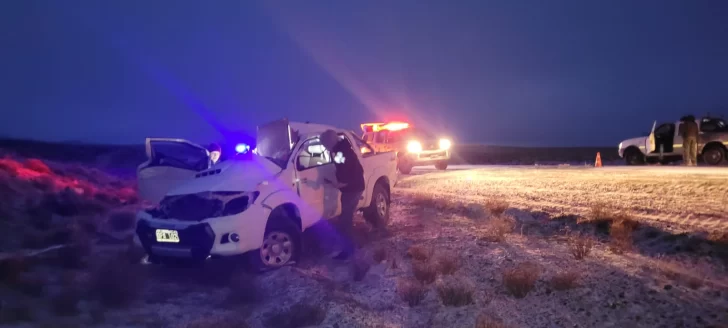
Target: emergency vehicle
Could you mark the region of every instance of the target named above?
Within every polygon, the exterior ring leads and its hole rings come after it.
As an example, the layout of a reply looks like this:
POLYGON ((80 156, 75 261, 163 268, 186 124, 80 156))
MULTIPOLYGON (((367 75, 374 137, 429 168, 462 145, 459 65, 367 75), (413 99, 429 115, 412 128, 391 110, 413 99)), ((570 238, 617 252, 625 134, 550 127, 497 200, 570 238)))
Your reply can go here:
POLYGON ((433 165, 440 170, 446 170, 451 156, 451 150, 452 143, 450 139, 442 137, 435 136, 409 123, 403 122, 388 122, 384 123, 365 123, 360 125, 363 133, 362 139, 374 148, 375 152, 387 152, 392 151, 397 153, 397 167, 400 172, 404 174, 409 174, 413 167, 433 165))

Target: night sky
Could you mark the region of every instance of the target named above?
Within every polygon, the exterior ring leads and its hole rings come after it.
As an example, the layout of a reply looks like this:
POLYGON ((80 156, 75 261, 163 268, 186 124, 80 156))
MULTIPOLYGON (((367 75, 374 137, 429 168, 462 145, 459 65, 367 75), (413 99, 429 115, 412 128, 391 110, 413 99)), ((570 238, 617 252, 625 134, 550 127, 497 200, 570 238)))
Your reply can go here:
POLYGON ((356 129, 361 122, 405 118, 436 132, 448 132, 457 142, 539 146, 617 145, 619 141, 649 131, 653 120, 676 120, 684 114, 728 113, 728 0, 527 1, 523 0, 486 1, 446 0, 273 1, 233 0, 204 1, 160 0, 131 1, 69 0, 0 0, 0 136, 60 141, 112 143, 140 143, 146 136, 187 138, 205 143, 239 131, 252 131, 257 124, 285 116, 293 120, 318 122, 356 129))

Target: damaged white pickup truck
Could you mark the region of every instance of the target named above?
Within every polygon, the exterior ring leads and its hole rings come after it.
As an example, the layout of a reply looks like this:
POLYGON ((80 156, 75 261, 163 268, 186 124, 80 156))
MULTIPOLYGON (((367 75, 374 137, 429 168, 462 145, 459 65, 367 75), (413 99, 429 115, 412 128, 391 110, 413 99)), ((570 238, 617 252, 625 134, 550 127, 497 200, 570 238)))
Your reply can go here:
POLYGON ((326 181, 335 181, 335 169, 331 156, 317 138, 324 130, 333 129, 354 146, 364 169, 366 188, 359 205, 367 221, 375 225, 388 224, 391 188, 396 182, 396 153, 375 153, 371 147, 351 132, 323 125, 278 120, 258 127, 256 154, 249 154, 224 161, 210 167, 207 151, 202 147, 180 139, 146 139, 147 161, 138 167, 138 179, 140 196, 159 205, 142 211, 137 214, 136 240, 146 251, 152 264, 184 260, 201 262, 209 258, 245 255, 256 270, 277 268, 295 262, 302 252, 301 233, 319 220, 335 217, 340 213, 340 191, 326 181))

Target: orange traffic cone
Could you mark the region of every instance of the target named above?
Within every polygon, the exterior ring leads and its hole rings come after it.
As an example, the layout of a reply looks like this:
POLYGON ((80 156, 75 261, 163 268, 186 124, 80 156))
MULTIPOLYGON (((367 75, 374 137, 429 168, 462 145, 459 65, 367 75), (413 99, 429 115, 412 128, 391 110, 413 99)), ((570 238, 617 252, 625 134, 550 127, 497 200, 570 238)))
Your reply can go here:
POLYGON ((600 155, 600 152, 597 152, 596 156, 595 165, 593 166, 598 167, 602 167, 602 163, 600 155))

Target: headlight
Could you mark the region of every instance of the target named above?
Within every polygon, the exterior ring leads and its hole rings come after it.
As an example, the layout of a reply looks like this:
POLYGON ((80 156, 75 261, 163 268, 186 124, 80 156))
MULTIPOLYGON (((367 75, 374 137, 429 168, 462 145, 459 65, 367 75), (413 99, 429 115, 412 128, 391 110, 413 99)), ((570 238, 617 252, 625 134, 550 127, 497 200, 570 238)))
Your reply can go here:
POLYGON ((451 146, 451 141, 447 139, 440 139, 439 143, 440 149, 445 150, 449 149, 451 146))
POLYGON ((416 141, 410 141, 407 145, 407 151, 413 153, 418 153, 422 151, 422 146, 420 142, 416 141))

